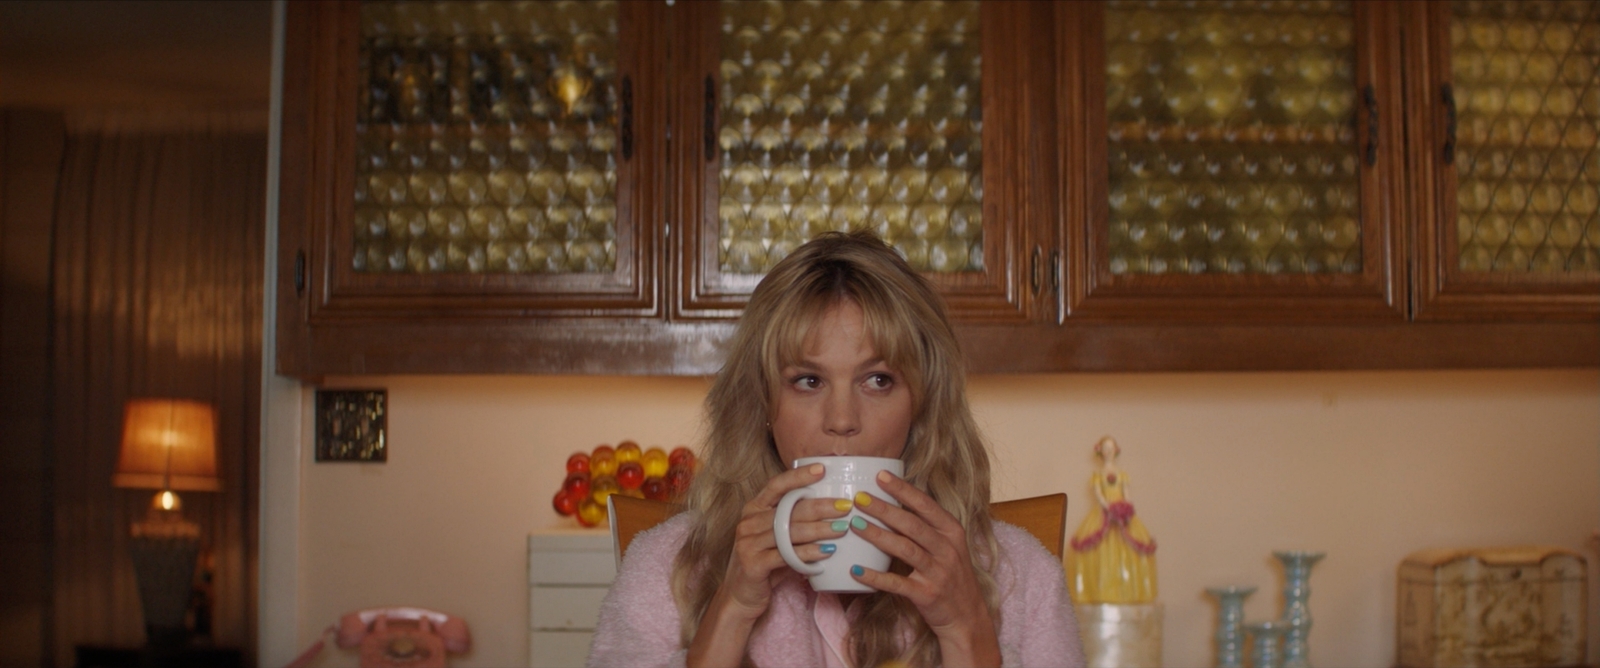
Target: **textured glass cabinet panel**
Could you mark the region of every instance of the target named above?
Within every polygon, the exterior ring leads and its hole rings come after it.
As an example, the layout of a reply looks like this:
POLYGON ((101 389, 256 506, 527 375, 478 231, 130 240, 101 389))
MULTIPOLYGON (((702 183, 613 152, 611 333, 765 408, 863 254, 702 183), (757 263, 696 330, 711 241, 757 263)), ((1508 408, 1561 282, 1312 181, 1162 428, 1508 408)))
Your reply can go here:
POLYGON ((358 86, 354 254, 348 260, 357 272, 441 273, 590 273, 615 269, 618 86, 617 75, 618 8, 616 2, 444 2, 366 2, 362 7, 358 86))
POLYGON ((1553 273, 1600 271, 1600 70, 1600 3, 1580 0, 1569 2, 1454 2, 1450 26, 1451 73, 1457 126, 1454 162, 1457 169, 1459 269, 1468 272, 1553 273))
POLYGON ((870 230, 890 243, 918 270, 943 273, 983 271, 981 45, 977 2, 968 1, 723 2, 718 135, 720 166, 720 271, 733 274, 761 274, 803 242, 824 231, 870 230))
POLYGON ((1115 274, 1311 274, 1358 273, 1362 270, 1359 169, 1355 116, 1366 102, 1357 93, 1352 9, 1348 2, 1322 1, 1152 2, 1108 1, 1105 13, 1110 270, 1115 274))

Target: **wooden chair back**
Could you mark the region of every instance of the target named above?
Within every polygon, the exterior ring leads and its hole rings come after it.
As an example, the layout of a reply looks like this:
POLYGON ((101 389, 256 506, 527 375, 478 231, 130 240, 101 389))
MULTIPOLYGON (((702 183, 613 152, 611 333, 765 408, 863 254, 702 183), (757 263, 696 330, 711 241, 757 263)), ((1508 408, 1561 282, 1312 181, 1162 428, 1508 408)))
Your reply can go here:
POLYGON ((1033 535, 1058 559, 1062 559, 1065 540, 1065 524, 1068 499, 1066 494, 1059 493, 990 504, 992 518, 1023 528, 1033 535))
POLYGON ((616 561, 619 568, 626 549, 636 534, 648 529, 670 518, 683 510, 681 505, 667 502, 643 499, 614 494, 607 498, 608 511, 616 561))
MULTIPOLYGON (((991 504, 991 514, 995 519, 1009 523, 1029 531, 1058 559, 1062 558, 1065 540, 1065 523, 1068 500, 1066 493, 1048 495, 995 503, 991 504)), ((619 567, 624 554, 635 535, 683 511, 682 505, 612 494, 607 500, 615 557, 619 567)))

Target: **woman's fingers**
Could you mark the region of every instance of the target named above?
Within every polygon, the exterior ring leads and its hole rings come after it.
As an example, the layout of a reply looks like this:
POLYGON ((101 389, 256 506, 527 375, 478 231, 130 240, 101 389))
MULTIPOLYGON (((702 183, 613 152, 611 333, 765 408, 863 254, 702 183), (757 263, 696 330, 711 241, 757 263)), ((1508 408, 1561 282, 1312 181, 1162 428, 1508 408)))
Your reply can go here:
POLYGON ((963 530, 959 521, 951 515, 930 496, 905 480, 886 471, 878 473, 877 479, 880 488, 899 502, 903 508, 913 513, 942 534, 948 535, 963 530))
POLYGON ((746 504, 746 514, 752 508, 775 508, 782 497, 791 490, 800 488, 820 480, 826 467, 817 463, 806 467, 791 469, 775 476, 746 504))
POLYGON ((884 481, 880 475, 880 487, 893 494, 904 507, 897 507, 877 497, 865 493, 858 495, 857 506, 862 512, 883 522, 888 531, 870 525, 858 531, 863 537, 888 553, 899 558, 916 570, 925 570, 939 562, 966 561, 966 544, 965 531, 953 517, 927 495, 899 478, 884 481))
POLYGON ((869 586, 905 597, 919 607, 938 605, 938 597, 950 587, 970 579, 971 566, 964 527, 928 495, 902 479, 885 473, 878 476, 879 487, 902 505, 896 506, 879 497, 868 494, 858 495, 856 505, 863 513, 881 521, 885 528, 869 523, 853 530, 864 539, 910 566, 913 572, 907 576, 862 569, 856 578, 869 586))

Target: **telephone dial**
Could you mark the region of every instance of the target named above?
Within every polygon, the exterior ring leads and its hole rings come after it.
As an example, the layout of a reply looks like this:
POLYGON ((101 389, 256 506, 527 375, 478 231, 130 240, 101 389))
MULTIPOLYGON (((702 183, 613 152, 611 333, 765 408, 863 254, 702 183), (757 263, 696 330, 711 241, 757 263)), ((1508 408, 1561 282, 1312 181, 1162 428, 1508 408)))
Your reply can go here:
MULTIPOLYGON (((456 617, 426 609, 411 607, 393 607, 361 610, 343 615, 336 625, 328 627, 324 633, 334 632, 336 644, 342 648, 359 648, 359 667, 364 668, 445 668, 445 653, 461 653, 470 650, 471 638, 465 622, 456 617)), ((320 640, 289 664, 287 668, 305 668, 324 646, 326 640, 320 640)))

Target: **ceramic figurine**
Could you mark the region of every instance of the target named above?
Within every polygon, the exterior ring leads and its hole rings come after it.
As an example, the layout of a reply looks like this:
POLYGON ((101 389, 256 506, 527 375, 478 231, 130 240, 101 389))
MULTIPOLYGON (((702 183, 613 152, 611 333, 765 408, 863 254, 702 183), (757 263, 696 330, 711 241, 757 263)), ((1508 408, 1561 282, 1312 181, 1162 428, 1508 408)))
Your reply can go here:
POLYGON ((1127 496, 1128 476, 1115 464, 1120 448, 1112 438, 1106 436, 1093 448, 1103 463, 1093 475, 1091 483, 1097 505, 1091 506, 1088 515, 1070 541, 1071 551, 1068 568, 1072 599, 1078 604, 1141 604, 1153 602, 1157 595, 1155 553, 1156 543, 1137 516, 1127 496))
POLYGON ((1219 603, 1219 616, 1218 629, 1215 636, 1217 656, 1215 664, 1217 668, 1243 668, 1243 662, 1245 638, 1243 630, 1243 604, 1245 599, 1256 591, 1256 587, 1234 587, 1208 588, 1206 591, 1217 598, 1219 603))
POLYGON ((1285 570, 1284 611, 1281 621, 1285 624, 1283 655, 1283 668, 1310 668, 1308 657, 1308 638, 1312 625, 1308 603, 1309 593, 1309 573, 1312 566, 1324 557, 1324 552, 1274 551, 1274 555, 1283 563, 1285 570))

